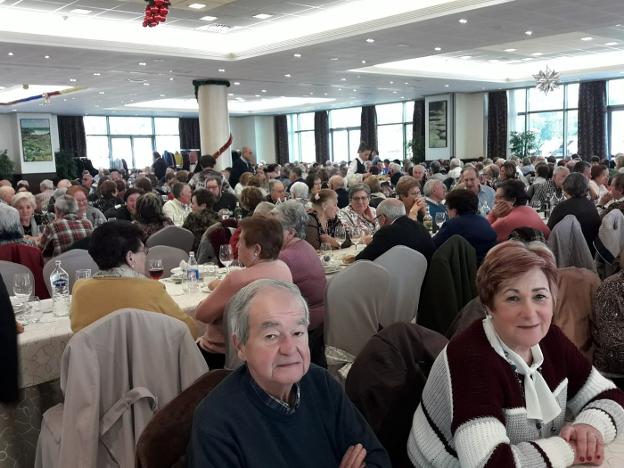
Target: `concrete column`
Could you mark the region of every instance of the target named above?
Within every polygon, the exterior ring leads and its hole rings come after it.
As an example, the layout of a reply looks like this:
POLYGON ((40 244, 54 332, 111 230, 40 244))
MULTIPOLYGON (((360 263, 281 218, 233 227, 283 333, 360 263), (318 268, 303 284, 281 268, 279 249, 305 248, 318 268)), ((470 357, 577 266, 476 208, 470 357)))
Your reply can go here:
MULTIPOLYGON (((199 105, 199 118, 201 149, 202 154, 207 154, 214 155, 230 141, 231 132, 230 131, 227 92, 230 82, 225 80, 207 80, 194 80, 193 83, 197 100, 199 105)), ((232 165, 231 150, 231 143, 217 158, 217 164, 215 169, 221 170, 232 165)))

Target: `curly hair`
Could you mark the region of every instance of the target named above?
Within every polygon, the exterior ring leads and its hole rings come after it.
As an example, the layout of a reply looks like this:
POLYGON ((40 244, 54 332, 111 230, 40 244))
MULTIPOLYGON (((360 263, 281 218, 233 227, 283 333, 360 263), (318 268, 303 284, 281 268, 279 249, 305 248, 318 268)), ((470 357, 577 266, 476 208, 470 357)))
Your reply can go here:
POLYGON ((163 223, 166 219, 162 209, 162 201, 158 196, 151 192, 142 195, 137 199, 136 210, 136 217, 137 221, 143 224, 152 224, 163 223))

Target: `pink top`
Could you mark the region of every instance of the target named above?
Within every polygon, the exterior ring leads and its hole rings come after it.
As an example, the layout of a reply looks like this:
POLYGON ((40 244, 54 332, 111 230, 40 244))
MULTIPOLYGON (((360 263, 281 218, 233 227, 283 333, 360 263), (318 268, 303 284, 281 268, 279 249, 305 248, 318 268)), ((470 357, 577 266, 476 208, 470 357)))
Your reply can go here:
POLYGON ((516 228, 527 227, 535 229, 543 233, 547 240, 551 231, 534 209, 528 206, 518 206, 513 208, 509 214, 501 218, 495 218, 491 212, 487 215, 488 220, 497 234, 497 242, 502 242, 507 240, 511 232, 516 228))
POLYGON ((271 279, 292 282, 292 277, 289 267, 280 260, 262 262, 245 269, 231 271, 210 295, 199 304, 195 312, 195 318, 207 324, 205 332, 199 343, 202 348, 209 352, 218 353, 225 353, 225 341, 222 321, 225 308, 230 299, 243 287, 258 279, 271 279))

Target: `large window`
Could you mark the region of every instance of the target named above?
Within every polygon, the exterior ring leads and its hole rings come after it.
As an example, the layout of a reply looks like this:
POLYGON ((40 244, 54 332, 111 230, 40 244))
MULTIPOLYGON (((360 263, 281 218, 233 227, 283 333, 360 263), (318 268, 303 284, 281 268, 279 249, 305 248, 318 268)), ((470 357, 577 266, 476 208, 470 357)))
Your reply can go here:
POLYGON ((411 147, 406 154, 407 144, 412 139, 412 125, 414 106, 414 101, 409 101, 380 105, 376 105, 377 120, 378 144, 379 154, 382 159, 388 159, 392 160, 397 159, 411 158, 411 147))
POLYGON ((345 161, 349 162, 356 155, 360 142, 361 107, 350 108, 331 110, 329 113, 330 137, 330 149, 332 161, 336 162, 345 161))
POLYGON ((294 114, 288 115, 289 145, 289 152, 291 161, 295 161, 312 163, 316 161, 315 137, 314 132, 314 112, 308 113, 294 114))
POLYGON ((624 78, 617 80, 610 80, 607 86, 608 100, 609 142, 609 154, 614 155, 620 153, 624 153, 624 78))
POLYGON ((179 150, 180 146, 178 123, 179 118, 157 117, 84 116, 84 121, 87 144, 87 154, 96 168, 108 168, 114 166, 116 161, 124 159, 129 167, 142 168, 152 164, 152 152, 156 150, 160 152, 167 151, 174 152, 179 150))

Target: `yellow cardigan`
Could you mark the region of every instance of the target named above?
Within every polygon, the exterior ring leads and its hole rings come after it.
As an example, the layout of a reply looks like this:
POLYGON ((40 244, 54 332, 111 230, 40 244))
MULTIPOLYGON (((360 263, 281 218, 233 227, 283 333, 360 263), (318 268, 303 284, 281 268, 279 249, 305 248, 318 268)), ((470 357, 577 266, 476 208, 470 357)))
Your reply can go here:
POLYGON ((164 285, 157 281, 145 278, 107 277, 77 281, 73 288, 71 302, 71 329, 76 332, 108 314, 123 308, 134 308, 161 313, 183 321, 188 327, 194 339, 198 336, 193 318, 186 314, 167 293, 164 285))

